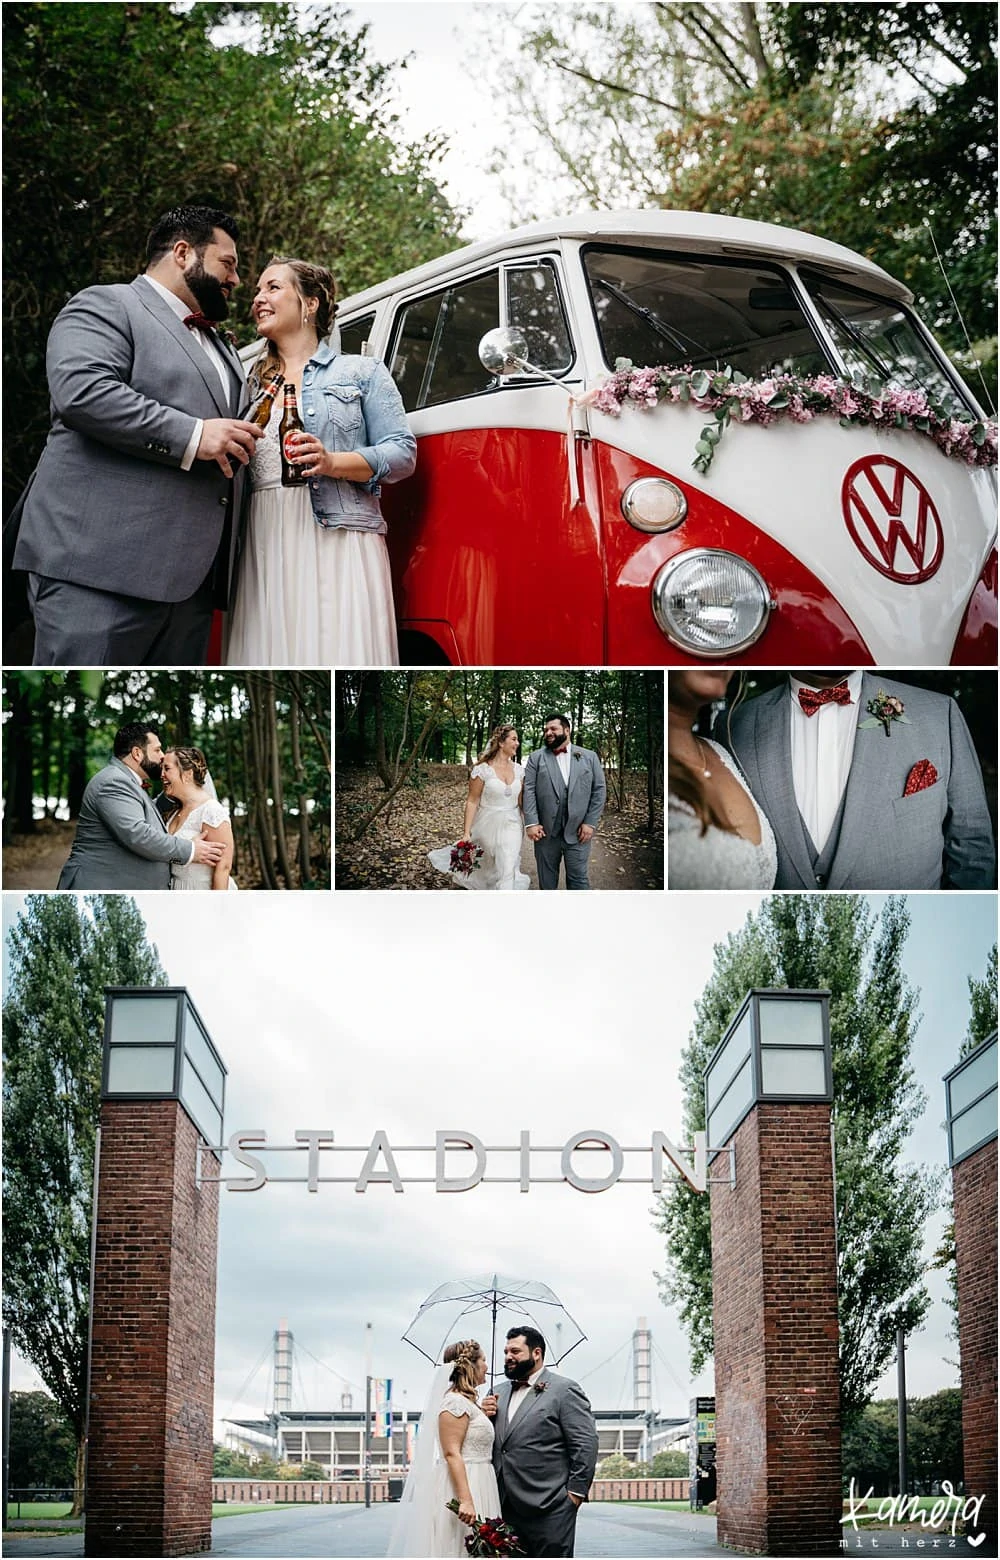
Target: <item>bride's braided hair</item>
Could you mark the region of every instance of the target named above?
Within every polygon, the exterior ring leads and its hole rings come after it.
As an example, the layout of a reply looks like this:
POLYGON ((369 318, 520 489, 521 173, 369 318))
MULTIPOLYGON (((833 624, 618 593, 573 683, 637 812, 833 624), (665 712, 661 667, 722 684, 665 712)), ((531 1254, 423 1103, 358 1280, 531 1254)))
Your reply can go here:
POLYGON ((499 723, 491 732, 486 750, 476 762, 481 763, 488 763, 499 751, 502 744, 509 734, 516 731, 517 727, 510 723, 499 723))
POLYGON ((208 764, 204 754, 198 749, 194 747, 171 747, 166 751, 173 755, 183 773, 190 773, 195 784, 199 787, 204 787, 208 769, 208 764))
POLYGON ((443 1364, 453 1363, 454 1367, 449 1379, 454 1391, 474 1401, 477 1399, 476 1364, 484 1355, 478 1340, 465 1340, 449 1345, 445 1350, 443 1356, 443 1364))
MULTIPOLYGON (((268 266, 283 265, 289 267, 296 292, 304 304, 307 299, 317 298, 319 304, 313 321, 320 343, 329 335, 337 310, 337 289, 334 277, 327 268, 294 258, 275 256, 268 261, 268 266)), ((266 353, 256 361, 248 377, 255 392, 266 387, 274 376, 281 371, 280 360, 277 348, 273 342, 268 341, 266 353)))

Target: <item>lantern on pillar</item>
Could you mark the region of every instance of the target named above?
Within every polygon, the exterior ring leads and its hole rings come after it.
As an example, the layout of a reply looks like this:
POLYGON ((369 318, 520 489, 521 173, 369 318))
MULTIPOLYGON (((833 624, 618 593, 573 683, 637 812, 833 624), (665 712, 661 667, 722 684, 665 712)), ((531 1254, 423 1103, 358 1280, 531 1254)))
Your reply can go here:
POLYGON ((720 1150, 755 1105, 764 1101, 784 1103, 832 1103, 833 1095, 828 992, 779 989, 762 989, 750 991, 708 1063, 704 1077, 707 1137, 710 1150, 720 1150))
POLYGON ((188 993, 184 987, 130 988, 115 987, 107 989, 101 1101, 172 1099, 179 1101, 208 1144, 219 1145, 222 1138, 226 1069, 188 993))

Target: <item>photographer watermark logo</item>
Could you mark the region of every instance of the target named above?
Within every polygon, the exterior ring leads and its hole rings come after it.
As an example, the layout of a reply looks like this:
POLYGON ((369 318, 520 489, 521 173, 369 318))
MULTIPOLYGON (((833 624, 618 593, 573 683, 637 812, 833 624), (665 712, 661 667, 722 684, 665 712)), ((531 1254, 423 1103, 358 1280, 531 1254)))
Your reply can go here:
POLYGON ((879 1537, 864 1525, 878 1523, 880 1530, 895 1530, 898 1538, 893 1548, 962 1552, 966 1546, 976 1551, 985 1540, 986 1532, 957 1534, 958 1522, 966 1523, 973 1529, 977 1528, 985 1496, 963 1496, 956 1493, 949 1481, 942 1481, 941 1494, 930 1506, 923 1506, 918 1495, 899 1494, 876 1500, 873 1486, 865 1493, 859 1492, 852 1476, 842 1524, 844 1532, 839 1545, 843 1551, 879 1549, 879 1537))

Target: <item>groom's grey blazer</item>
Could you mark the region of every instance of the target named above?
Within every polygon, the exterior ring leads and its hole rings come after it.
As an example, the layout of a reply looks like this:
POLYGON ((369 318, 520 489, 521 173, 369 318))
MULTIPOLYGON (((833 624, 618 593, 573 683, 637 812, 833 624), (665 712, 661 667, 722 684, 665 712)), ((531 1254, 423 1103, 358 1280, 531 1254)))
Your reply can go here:
POLYGON ((506 1380, 498 1386, 493 1457, 502 1501, 509 1500, 540 1515, 563 1509, 569 1491, 585 1500, 589 1494, 597 1458, 598 1438, 590 1403, 582 1389, 570 1379, 544 1369, 535 1385, 521 1389, 527 1396, 508 1427, 511 1386, 506 1380))
MULTIPOLYGON (((778 848, 777 888, 899 890, 948 888, 987 889, 993 887, 995 860, 992 832, 980 766, 968 729, 954 699, 865 671, 857 711, 858 723, 869 718, 866 706, 881 690, 902 700, 909 723, 893 722, 888 738, 882 725, 857 730, 838 836, 826 862, 817 862, 795 800, 791 761, 791 710, 788 682, 740 706, 731 720, 731 747, 760 806, 774 829, 778 848), (938 775, 935 785, 904 798, 907 777, 919 759, 930 759, 938 775)), ((716 729, 717 740, 727 743, 726 717, 722 715, 716 729)))
POLYGON ((170 889, 170 863, 187 864, 192 858, 192 840, 173 837, 148 794, 141 787, 131 769, 115 758, 88 782, 83 798, 74 843, 59 879, 59 889, 106 890, 170 889))
MULTIPOLYGON (((243 468, 239 465, 234 489, 214 461, 197 461, 185 472, 180 465, 198 420, 237 416, 247 404, 245 377, 237 353, 219 337, 228 372, 228 392, 204 349, 153 286, 142 275, 129 284, 91 286, 74 296, 58 316, 49 335, 46 364, 53 416, 48 440, 23 502, 13 567, 53 579, 148 601, 172 603, 192 598, 212 568, 231 506, 239 505, 243 468)), ((237 542, 235 510, 226 554, 219 573, 229 576, 237 542)))
POLYGON ((600 760, 595 752, 571 745, 570 772, 568 787, 563 780, 557 759, 547 748, 530 753, 526 762, 523 787, 524 826, 541 824, 550 840, 556 834, 562 801, 566 800, 566 818, 561 835, 567 843, 577 844, 577 830, 583 822, 596 829, 600 822, 606 799, 606 783, 600 760))

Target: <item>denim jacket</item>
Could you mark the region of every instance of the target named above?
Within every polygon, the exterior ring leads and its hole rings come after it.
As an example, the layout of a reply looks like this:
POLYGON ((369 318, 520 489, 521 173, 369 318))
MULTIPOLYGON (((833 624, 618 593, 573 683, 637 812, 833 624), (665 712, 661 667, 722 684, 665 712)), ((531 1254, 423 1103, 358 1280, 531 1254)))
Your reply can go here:
POLYGON ((339 453, 358 452, 373 469, 371 480, 362 483, 325 477, 309 479, 310 496, 315 519, 322 527, 370 531, 385 535, 386 527, 378 501, 382 482, 396 482, 412 474, 416 463, 416 442, 408 426, 400 394, 385 365, 380 360, 354 355, 337 355, 325 340, 306 365, 302 378, 300 412, 305 430, 317 436, 326 449, 339 453))

